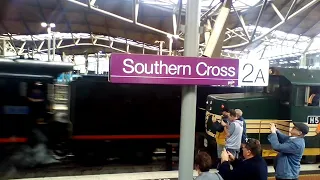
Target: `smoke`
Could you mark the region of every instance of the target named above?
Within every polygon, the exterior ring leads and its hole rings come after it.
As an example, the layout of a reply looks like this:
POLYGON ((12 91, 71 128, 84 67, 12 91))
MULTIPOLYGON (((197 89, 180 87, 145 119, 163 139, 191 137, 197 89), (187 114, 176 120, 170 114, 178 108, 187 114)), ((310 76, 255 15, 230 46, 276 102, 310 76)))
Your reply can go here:
POLYGON ((20 169, 27 169, 35 167, 41 165, 45 165, 60 162, 53 157, 53 153, 48 149, 46 144, 47 140, 47 139, 42 132, 34 128, 33 133, 33 137, 31 137, 31 144, 22 146, 15 152, 6 160, 0 164, 0 179, 6 179, 11 176, 15 174, 20 169))

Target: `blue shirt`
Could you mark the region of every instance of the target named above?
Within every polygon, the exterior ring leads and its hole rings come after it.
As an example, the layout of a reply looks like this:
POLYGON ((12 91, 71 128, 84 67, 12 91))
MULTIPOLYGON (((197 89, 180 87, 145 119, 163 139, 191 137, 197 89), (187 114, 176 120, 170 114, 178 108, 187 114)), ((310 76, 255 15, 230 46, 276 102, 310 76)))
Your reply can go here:
POLYGON ((278 152, 278 154, 274 165, 275 169, 275 174, 276 178, 283 179, 296 179, 299 177, 300 169, 300 162, 302 158, 305 147, 305 142, 304 138, 296 137, 291 137, 284 134, 277 130, 277 132, 275 133, 270 134, 268 137, 269 142, 270 142, 273 149, 278 152))
POLYGON ((194 180, 223 180, 223 179, 220 175, 219 173, 218 173, 203 172, 194 180))
POLYGON ((241 147, 241 143, 243 131, 243 121, 237 120, 235 121, 230 123, 229 128, 229 136, 226 140, 226 148, 235 150, 239 150, 241 147))

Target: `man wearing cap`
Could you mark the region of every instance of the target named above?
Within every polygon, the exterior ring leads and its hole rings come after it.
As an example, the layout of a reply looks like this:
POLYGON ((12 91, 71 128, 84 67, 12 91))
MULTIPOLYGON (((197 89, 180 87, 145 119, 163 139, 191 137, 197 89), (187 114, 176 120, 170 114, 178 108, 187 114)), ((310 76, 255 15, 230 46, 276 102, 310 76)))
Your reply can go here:
POLYGON ((271 133, 268 137, 269 142, 270 142, 273 149, 278 152, 274 166, 275 170, 275 175, 277 180, 297 180, 299 176, 300 170, 300 163, 305 147, 305 142, 304 137, 309 131, 309 127, 303 123, 294 123, 294 126, 290 132, 292 136, 288 136, 280 132, 276 127, 274 123, 271 123, 271 133))

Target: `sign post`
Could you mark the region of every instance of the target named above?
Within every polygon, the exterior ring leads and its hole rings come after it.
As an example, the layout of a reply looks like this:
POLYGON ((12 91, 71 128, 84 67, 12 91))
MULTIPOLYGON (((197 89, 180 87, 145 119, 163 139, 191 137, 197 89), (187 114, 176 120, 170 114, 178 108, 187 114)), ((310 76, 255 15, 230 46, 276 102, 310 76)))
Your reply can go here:
MULTIPOLYGON (((197 89, 196 84, 191 86, 184 86, 182 89, 181 119, 180 132, 179 155, 179 170, 178 179, 181 180, 193 179, 194 155, 195 134, 196 114, 197 89)), ((184 52, 184 56, 193 57, 199 57, 199 44, 200 12, 201 14, 200 5, 200 0, 188 0, 186 10, 186 26, 185 33, 184 52)))

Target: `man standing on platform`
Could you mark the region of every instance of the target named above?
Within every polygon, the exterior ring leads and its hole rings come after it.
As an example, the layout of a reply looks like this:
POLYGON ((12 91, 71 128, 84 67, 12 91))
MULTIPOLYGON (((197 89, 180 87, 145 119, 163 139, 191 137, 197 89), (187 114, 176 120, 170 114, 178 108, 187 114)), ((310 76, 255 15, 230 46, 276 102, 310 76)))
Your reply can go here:
POLYGON ((235 158, 238 158, 241 146, 241 141, 243 130, 243 122, 237 119, 236 111, 232 109, 229 112, 229 123, 231 124, 227 125, 224 121, 221 121, 221 125, 225 127, 227 131, 226 146, 226 150, 230 152, 235 158))
POLYGON ((269 142, 270 142, 273 149, 278 152, 274 166, 275 170, 275 175, 277 180, 297 180, 299 176, 300 170, 300 162, 302 158, 305 147, 305 142, 304 137, 309 131, 309 127, 303 123, 294 123, 294 126, 290 132, 292 136, 288 136, 280 132, 276 127, 274 123, 271 123, 271 133, 268 137, 269 142))

